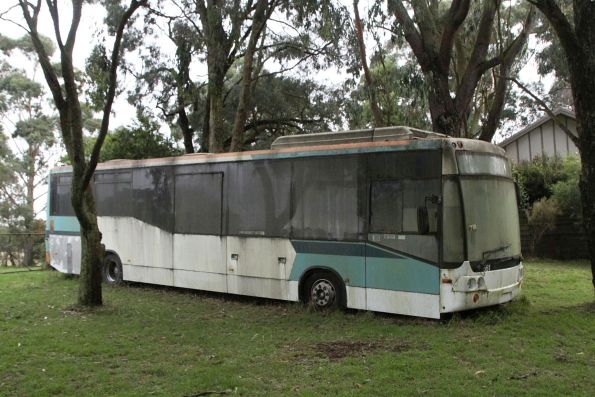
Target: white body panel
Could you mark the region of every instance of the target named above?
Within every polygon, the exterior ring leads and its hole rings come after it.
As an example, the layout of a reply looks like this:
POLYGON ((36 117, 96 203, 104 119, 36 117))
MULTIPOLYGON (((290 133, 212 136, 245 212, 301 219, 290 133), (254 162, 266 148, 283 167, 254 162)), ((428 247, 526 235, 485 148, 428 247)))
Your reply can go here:
POLYGON ((346 298, 347 307, 354 309, 367 310, 366 301, 366 288, 358 287, 346 286, 346 298))
POLYGON ((176 287, 192 289, 196 289, 223 293, 227 292, 227 278, 225 274, 214 273, 182 270, 174 270, 173 274, 174 280, 173 285, 176 287))
POLYGON ((272 279, 287 280, 291 271, 291 264, 293 264, 295 257, 295 250, 288 239, 253 237, 230 237, 227 237, 227 247, 228 273, 240 276, 245 276, 272 279))
POLYGON ((175 270, 182 270, 211 273, 226 274, 226 267, 225 263, 226 251, 226 238, 218 236, 174 234, 173 238, 174 246, 174 256, 173 265, 175 270))
POLYGON ((153 267, 138 266, 134 265, 122 264, 122 269, 124 277, 124 280, 144 283, 173 286, 173 269, 168 269, 153 267))
POLYGON ((401 291, 396 291, 366 288, 367 298, 367 309, 375 311, 432 318, 436 319, 440 318, 440 295, 435 295, 401 291))
POLYGON ((143 222, 131 217, 98 217, 98 224, 103 236, 102 240, 107 250, 113 250, 118 253, 123 265, 133 265, 154 268, 172 269, 173 241, 173 235, 159 228, 143 222))
POLYGON ((80 274, 81 252, 81 244, 79 236, 63 235, 59 235, 51 234, 48 239, 48 248, 52 266, 57 270, 63 273, 72 274, 80 274))

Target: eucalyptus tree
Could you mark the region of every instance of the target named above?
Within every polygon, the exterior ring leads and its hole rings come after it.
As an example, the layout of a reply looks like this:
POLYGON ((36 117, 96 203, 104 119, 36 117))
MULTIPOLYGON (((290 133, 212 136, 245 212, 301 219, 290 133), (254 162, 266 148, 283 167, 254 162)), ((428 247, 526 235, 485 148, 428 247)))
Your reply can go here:
MULTIPOLYGON (((319 69, 333 61, 339 61, 339 54, 344 48, 338 45, 345 9, 327 0, 322 3, 308 0, 293 2, 282 0, 213 1, 189 0, 173 0, 162 3, 154 12, 157 30, 161 28, 175 47, 175 54, 170 61, 156 44, 145 49, 140 84, 131 96, 132 101, 140 104, 139 98, 153 97, 164 118, 173 123, 183 137, 186 153, 195 151, 194 140, 199 137, 201 151, 241 150, 253 137, 254 115, 259 113, 255 107, 255 94, 258 85, 270 76, 297 76, 297 71, 309 68, 319 69)), ((301 115, 296 114, 292 117, 297 120, 301 115)), ((267 84, 274 80, 268 79, 267 84)))
POLYGON ((577 146, 579 150, 581 159, 581 167, 580 186, 583 216, 583 221, 589 247, 592 275, 592 282, 595 289, 595 136, 595 72, 595 8, 595 3, 591 0, 573 0, 571 9, 564 12, 559 3, 553 0, 530 0, 545 16, 553 28, 558 38, 564 53, 572 94, 577 124, 577 146))
MULTIPOLYGON (((146 4, 147 0, 131 0, 127 6, 117 8, 117 21, 111 55, 107 60, 108 74, 103 98, 102 119, 97 140, 89 156, 86 155, 83 142, 83 119, 79 88, 73 63, 75 43, 83 11, 83 0, 72 0, 71 18, 66 34, 61 33, 64 24, 57 0, 46 0, 46 5, 52 20, 54 31, 54 38, 57 44, 60 60, 59 72, 55 69, 51 61, 50 55, 44 46, 38 30, 39 16, 43 6, 43 0, 32 1, 18 0, 27 32, 30 38, 58 113, 61 136, 73 169, 71 193, 71 202, 80 226, 82 251, 78 304, 89 306, 102 305, 101 280, 101 268, 104 251, 98 226, 95 205, 90 185, 109 126, 110 116, 117 86, 118 66, 122 52, 121 44, 125 29, 134 13, 142 6, 146 4)), ((106 2, 112 5, 116 2, 106 2)))
MULTIPOLYGON (((32 232, 35 216, 36 189, 45 182, 45 175, 47 171, 48 151, 55 143, 54 132, 56 128, 55 118, 47 112, 48 100, 41 84, 29 78, 25 69, 13 67, 8 64, 8 58, 20 53, 33 61, 34 51, 28 36, 14 39, 0 35, 0 50, 3 54, 2 65, 0 69, 0 101, 5 104, 0 112, 15 142, 16 153, 12 157, 11 165, 12 171, 22 185, 22 189, 13 189, 8 202, 14 206, 12 213, 18 213, 19 217, 13 217, 12 224, 18 231, 28 233, 32 232)), ((34 240, 31 235, 23 239, 24 256, 23 264, 30 267, 33 263, 33 246, 34 240)), ((43 38, 44 46, 49 54, 55 50, 50 40, 43 38)), ((32 66, 33 74, 37 68, 32 66)))
POLYGON ((433 130, 455 136, 477 136, 485 140, 491 140, 495 132, 503 107, 508 84, 507 77, 513 72, 515 60, 523 48, 534 24, 534 13, 532 9, 526 11, 522 30, 515 36, 511 35, 516 25, 504 24, 502 0, 491 0, 472 2, 468 0, 454 0, 447 2, 436 0, 412 0, 408 2, 397 0, 388 0, 388 11, 394 18, 395 23, 392 30, 407 41, 419 65, 428 86, 428 100, 433 130), (492 80, 491 90, 494 94, 479 134, 469 128, 471 110, 478 85, 486 76, 492 80))

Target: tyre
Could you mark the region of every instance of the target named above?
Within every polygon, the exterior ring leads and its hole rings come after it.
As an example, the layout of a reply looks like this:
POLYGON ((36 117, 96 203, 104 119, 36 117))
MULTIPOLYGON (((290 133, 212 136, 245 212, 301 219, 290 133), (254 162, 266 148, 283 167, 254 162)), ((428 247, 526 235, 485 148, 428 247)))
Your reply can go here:
POLYGON ((117 285, 123 283, 122 263, 117 255, 112 253, 107 253, 104 259, 102 272, 103 276, 103 280, 105 284, 112 285, 117 285))
POLYGON ((321 272, 319 273, 315 273, 308 278, 304 289, 305 301, 313 307, 320 310, 345 309, 345 297, 344 286, 337 276, 329 272, 321 272))

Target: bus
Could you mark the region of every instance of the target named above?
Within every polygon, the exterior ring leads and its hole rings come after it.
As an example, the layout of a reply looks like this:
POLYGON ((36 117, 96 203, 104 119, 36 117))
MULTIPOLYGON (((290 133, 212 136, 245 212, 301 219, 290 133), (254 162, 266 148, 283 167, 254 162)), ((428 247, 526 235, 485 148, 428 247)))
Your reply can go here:
MULTIPOLYGON (((104 281, 112 285, 127 281, 307 303, 317 308, 348 308, 440 319, 442 314, 505 303, 519 295, 523 279, 517 196, 509 162, 501 148, 483 141, 455 138, 407 127, 389 127, 363 130, 286 136, 276 139, 269 150, 211 154, 189 154, 176 157, 141 160, 114 160, 98 164, 92 186, 106 254, 103 269, 104 281)), ((63 273, 79 274, 81 253, 79 226, 70 203, 72 168, 66 166, 50 170, 46 239, 49 265, 63 273)))

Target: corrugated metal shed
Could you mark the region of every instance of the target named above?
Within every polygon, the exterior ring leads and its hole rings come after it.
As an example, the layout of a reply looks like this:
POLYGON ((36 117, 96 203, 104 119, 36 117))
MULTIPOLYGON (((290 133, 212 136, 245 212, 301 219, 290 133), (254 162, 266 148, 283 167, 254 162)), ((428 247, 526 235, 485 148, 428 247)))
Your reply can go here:
MULTIPOLYGON (((545 155, 549 157, 558 156, 564 157, 573 154, 578 154, 578 149, 567 135, 556 123, 550 116, 546 115, 535 122, 524 128, 498 144, 505 150, 508 156, 513 162, 517 163, 530 160, 536 157, 545 155)), ((567 127, 576 135, 576 122, 574 113, 566 109, 560 108, 553 111, 555 116, 561 118, 567 127)))

